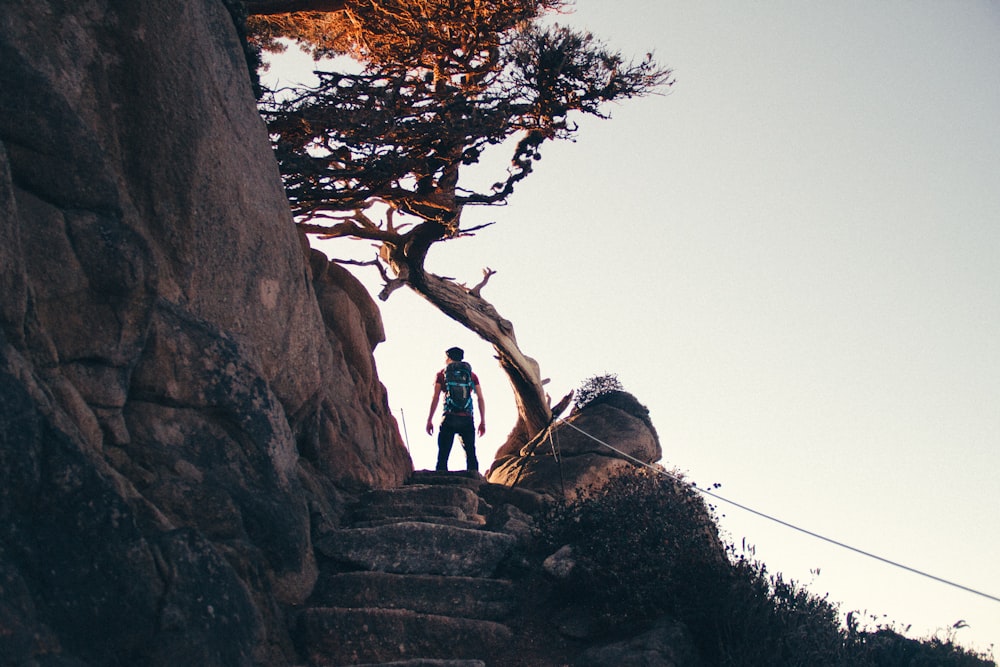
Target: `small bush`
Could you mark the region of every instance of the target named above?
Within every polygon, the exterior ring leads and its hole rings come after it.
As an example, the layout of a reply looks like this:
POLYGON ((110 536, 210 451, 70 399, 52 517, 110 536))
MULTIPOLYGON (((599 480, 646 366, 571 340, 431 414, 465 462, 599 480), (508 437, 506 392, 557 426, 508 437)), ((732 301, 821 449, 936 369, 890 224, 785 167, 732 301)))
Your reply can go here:
POLYGON ((651 420, 648 408, 637 400, 635 396, 625 390, 615 374, 606 374, 586 379, 574 393, 574 401, 573 412, 577 412, 587 407, 594 407, 600 405, 608 405, 640 419, 655 436, 656 430, 651 420))
POLYGON ((853 612, 848 616, 845 633, 846 659, 842 664, 863 667, 880 667, 888 665, 904 665, 908 667, 995 667, 995 663, 989 654, 967 650, 954 643, 954 631, 963 626, 959 623, 949 629, 945 638, 933 637, 926 640, 918 640, 906 637, 890 624, 878 623, 873 630, 862 630, 856 616, 853 612))
POLYGON ((623 392, 624 389, 616 374, 603 374, 605 375, 593 376, 585 380, 577 389, 574 395, 574 410, 579 410, 599 397, 610 392, 623 392))

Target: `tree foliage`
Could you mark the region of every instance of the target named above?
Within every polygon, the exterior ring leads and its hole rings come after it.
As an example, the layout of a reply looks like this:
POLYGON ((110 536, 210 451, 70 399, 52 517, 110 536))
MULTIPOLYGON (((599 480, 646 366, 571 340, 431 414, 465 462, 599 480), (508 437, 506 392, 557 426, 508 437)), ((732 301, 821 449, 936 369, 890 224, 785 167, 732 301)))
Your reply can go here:
MULTIPOLYGON (((669 81, 669 72, 659 68, 649 56, 635 64, 604 48, 592 35, 578 33, 560 25, 544 29, 530 25, 485 39, 478 30, 468 35, 470 43, 424 45, 433 49, 410 60, 386 61, 381 44, 375 44, 379 59, 370 61, 362 73, 320 71, 317 87, 296 89, 282 99, 272 95, 263 107, 295 213, 309 219, 365 207, 375 198, 395 210, 446 225, 446 236, 455 234, 463 205, 505 203, 517 182, 529 175, 545 140, 572 138, 577 128, 570 117, 574 111, 605 118, 603 107, 610 101, 646 94, 669 81), (514 138, 509 168, 488 191, 467 190, 460 181, 460 169, 480 162, 485 150, 514 138)), ((353 228, 359 236, 380 236, 353 228)), ((415 49, 407 39, 403 46, 415 49)))
POLYGON ((460 61, 464 58, 474 59, 484 51, 495 49, 504 34, 519 25, 528 23, 546 12, 562 9, 565 0, 261 0, 246 3, 252 16, 249 23, 257 43, 263 48, 274 51, 284 50, 281 38, 290 40, 317 59, 347 55, 366 62, 383 64, 400 63, 432 65, 442 58, 460 61))

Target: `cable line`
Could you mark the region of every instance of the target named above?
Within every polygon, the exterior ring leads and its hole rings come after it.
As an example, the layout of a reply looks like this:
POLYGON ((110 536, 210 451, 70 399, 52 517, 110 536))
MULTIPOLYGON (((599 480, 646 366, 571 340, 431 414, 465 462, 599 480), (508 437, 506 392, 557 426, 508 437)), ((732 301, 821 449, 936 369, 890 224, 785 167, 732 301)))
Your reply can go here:
MULTIPOLYGON (((697 491, 719 501, 724 502, 750 513, 812 537, 881 562, 927 578, 988 599, 1000 603, 1000 597, 989 594, 928 573, 808 530, 719 495, 711 491, 690 485, 697 491)), ((657 468, 626 453, 590 434, 571 423, 560 418, 555 418, 559 422, 572 428, 589 438, 639 465, 679 482, 689 483, 679 477, 661 468, 657 468)))

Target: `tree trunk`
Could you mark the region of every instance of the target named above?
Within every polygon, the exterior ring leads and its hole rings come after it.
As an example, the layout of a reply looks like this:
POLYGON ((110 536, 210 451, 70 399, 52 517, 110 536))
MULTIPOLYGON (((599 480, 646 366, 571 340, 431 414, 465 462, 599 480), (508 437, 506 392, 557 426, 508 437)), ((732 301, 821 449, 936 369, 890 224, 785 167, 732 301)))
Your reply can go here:
POLYGON ((513 431, 523 430, 524 436, 529 438, 549 425, 552 414, 542 381, 538 364, 535 360, 523 354, 517 343, 512 324, 500 315, 492 304, 455 283, 432 274, 423 273, 418 278, 411 270, 409 284, 416 291, 447 315, 492 344, 501 367, 507 375, 514 393, 520 420, 513 431))
POLYGON ((470 290, 452 281, 425 271, 423 265, 427 252, 432 244, 444 238, 449 230, 440 223, 427 221, 418 226, 399 243, 383 243, 383 259, 402 281, 442 312, 493 345, 499 365, 507 375, 513 391, 518 412, 518 421, 511 432, 506 447, 519 440, 521 446, 550 424, 552 416, 549 400, 544 390, 538 362, 522 353, 517 343, 511 322, 501 316, 493 305, 479 295, 484 283, 470 290))

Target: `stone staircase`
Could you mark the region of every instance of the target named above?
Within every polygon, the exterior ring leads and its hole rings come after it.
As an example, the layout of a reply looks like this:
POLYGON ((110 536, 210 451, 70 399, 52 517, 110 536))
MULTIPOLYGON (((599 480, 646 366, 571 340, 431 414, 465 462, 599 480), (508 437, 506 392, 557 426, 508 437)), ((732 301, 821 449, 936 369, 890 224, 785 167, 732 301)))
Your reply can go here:
MULTIPOLYGON (((516 592, 512 582, 496 576, 497 570, 516 546, 518 529, 525 528, 526 513, 495 497, 493 506, 479 495, 489 485, 476 473, 437 473, 418 471, 408 485, 398 489, 369 491, 359 501, 344 527, 317 538, 315 545, 321 560, 321 575, 308 607, 299 613, 294 633, 298 650, 311 667, 391 665, 413 667, 485 667, 512 645, 513 632, 503 621, 516 611, 516 592)), ((511 490, 491 488, 506 501, 511 490)))

